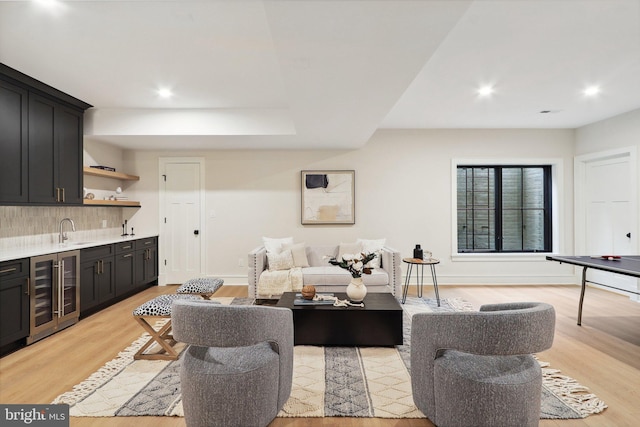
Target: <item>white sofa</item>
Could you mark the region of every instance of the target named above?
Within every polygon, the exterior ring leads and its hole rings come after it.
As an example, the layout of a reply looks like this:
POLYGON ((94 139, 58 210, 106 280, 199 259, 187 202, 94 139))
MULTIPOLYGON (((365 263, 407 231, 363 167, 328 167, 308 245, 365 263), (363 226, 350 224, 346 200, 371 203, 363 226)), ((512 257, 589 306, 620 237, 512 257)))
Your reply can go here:
MULTIPOLYGON (((309 266, 302 268, 303 280, 303 285, 314 285, 317 292, 344 292, 351 279, 351 275, 345 270, 337 266, 329 264, 328 257, 337 257, 339 249, 339 245, 333 246, 307 246, 305 250, 309 266)), ((380 259, 381 267, 375 268, 370 275, 362 274, 363 280, 368 292, 386 292, 391 293, 399 299, 401 295, 402 284, 401 279, 401 255, 397 250, 384 246, 381 251, 380 259)), ((258 289, 259 276, 267 269, 267 253, 265 247, 261 246, 248 253, 248 271, 249 297, 257 299, 271 299, 280 297, 273 295, 260 295, 258 289)))

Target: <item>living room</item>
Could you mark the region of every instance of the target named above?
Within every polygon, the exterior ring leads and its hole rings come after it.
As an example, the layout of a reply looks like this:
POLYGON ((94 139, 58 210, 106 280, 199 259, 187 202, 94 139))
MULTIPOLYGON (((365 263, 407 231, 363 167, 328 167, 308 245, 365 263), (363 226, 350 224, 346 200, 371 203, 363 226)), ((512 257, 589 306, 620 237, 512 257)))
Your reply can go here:
MULTIPOLYGON (((318 115, 316 144, 290 143, 270 146, 276 139, 288 140, 290 129, 274 135, 208 133, 210 147, 197 142, 198 137, 182 132, 159 135, 131 132, 121 123, 101 121, 101 107, 90 96, 89 86, 101 84, 90 78, 74 92, 64 76, 66 69, 47 58, 40 62, 30 59, 43 50, 25 44, 23 56, 15 49, 1 44, 2 62, 95 105, 95 111, 85 116, 84 166, 105 165, 139 177, 138 181, 122 184, 122 195, 140 202, 140 208, 49 208, 54 215, 61 211, 82 226, 68 234, 71 241, 81 242, 94 233, 120 234, 124 220, 139 235, 159 235, 160 285, 181 283, 163 266, 169 252, 163 220, 163 168, 170 160, 195 162, 201 169, 201 203, 198 240, 199 276, 224 278, 223 296, 246 296, 247 252, 262 244, 262 237, 293 237, 296 242, 318 245, 381 238, 407 258, 418 243, 441 261, 437 268, 442 297, 461 296, 478 307, 483 303, 519 300, 543 300, 555 303, 559 320, 554 347, 545 360, 591 389, 610 405, 606 412, 578 421, 541 421, 543 425, 629 425, 640 415, 615 389, 626 390, 629 379, 640 379, 640 367, 636 363, 640 338, 632 325, 640 315, 633 294, 593 289, 590 323, 581 328, 575 325, 579 278, 573 266, 546 261, 544 253, 508 254, 461 254, 457 247, 456 166, 468 164, 550 164, 553 170, 553 254, 590 254, 585 235, 589 232, 580 221, 585 209, 577 204, 584 189, 577 174, 581 163, 596 158, 628 158, 632 167, 631 182, 610 184, 629 188, 636 211, 632 242, 638 254, 637 232, 640 228, 637 212, 640 195, 637 167, 640 157, 640 96, 626 108, 603 109, 602 104, 617 102, 611 86, 603 85, 601 97, 586 99, 580 92, 584 82, 575 76, 571 92, 586 118, 573 125, 559 124, 564 112, 539 112, 560 107, 533 102, 527 105, 535 121, 493 124, 486 115, 505 96, 509 86, 496 83, 496 94, 484 100, 475 93, 474 82, 453 82, 469 88, 468 102, 479 115, 475 125, 447 126, 445 121, 421 128, 380 125, 425 63, 413 66, 413 74, 380 91, 395 95, 385 111, 361 104, 362 116, 352 104, 329 92, 321 104, 340 103, 335 116, 318 115), (355 170, 355 223, 347 225, 301 225, 301 171, 312 170, 355 170), (358 133, 340 137, 341 145, 330 138, 343 121, 352 121, 364 128, 358 133), (614 368, 594 368, 576 354, 580 352, 614 368), (607 318, 612 311, 620 310, 626 318, 607 318), (588 376, 593 369, 597 379, 590 383, 588 376)), ((47 348, 48 359, 62 362, 69 346, 62 340, 78 328, 101 328, 121 315, 129 318, 118 324, 122 334, 114 341, 85 347, 73 360, 83 364, 83 372, 56 389, 56 395, 68 390, 136 338, 141 332, 130 317, 130 309, 157 294, 173 292, 174 286, 148 290, 84 320, 70 329, 10 355, 16 363, 35 357, 35 351, 47 348)), ((34 213, 44 216, 42 208, 29 206, 0 206, 0 250, 27 244, 43 235, 57 235, 57 229, 41 229, 32 225, 34 213)), ((615 14, 607 8, 607 2, 594 2, 605 17, 632 10, 631 17, 620 22, 621 29, 632 20, 631 34, 638 35, 639 9, 637 1, 619 1, 615 14)), ((473 17, 482 2, 457 2, 460 8, 439 36, 443 38, 466 15, 465 22, 473 17)), ((344 420, 328 418, 309 421, 309 425, 411 425, 367 419, 344 420)), ((348 99, 354 97, 381 108, 372 97, 372 85, 361 89, 344 89, 348 99)), ((611 68, 637 70, 637 38, 635 50, 625 54, 629 62, 614 62, 611 68)), ((25 393, 11 389, 0 402, 25 403, 25 393)), ((10 40, 17 25, 1 22, 0 40, 10 40)), ((433 117, 439 105, 455 118, 455 109, 442 99, 429 106, 433 117)), ((182 420, 153 419, 152 424, 184 425, 182 420)), ((7 20, 15 16, 14 4, 0 7, 7 20)), ((626 89, 631 98, 638 92, 638 75, 626 89)), ((41 389, 33 403, 49 403, 49 395, 41 389)), ((6 390, 7 358, 2 358, 2 389, 6 390)), ((297 57, 295 67, 306 69, 314 64, 297 57)), ((300 137, 312 129, 299 122, 295 126, 300 137)), ((280 2, 265 6, 272 19, 280 2)), ((104 425, 126 425, 127 420, 109 419, 104 425)), ((160 126, 161 116, 150 119, 151 126, 160 126)), ((276 425, 294 425, 291 420, 279 419, 276 425)), ((496 115, 516 107, 504 104, 496 115)), ((85 185, 91 192, 95 181, 85 179, 85 185)), ((70 349, 91 335, 80 335, 70 349)), ((428 51, 438 60, 437 50, 437 46, 428 51)), ((72 425, 88 423, 74 417, 72 425)), ((164 100, 159 109, 172 109, 164 100)), ((473 114, 464 107, 459 116, 473 114)), ((412 420, 418 425, 427 425, 425 420, 412 420)), ((117 107, 107 104, 104 114, 117 107)), ((427 296, 432 297, 432 289, 427 285, 427 296)), ((589 18, 599 14, 590 9, 589 18)), ((546 80, 538 75, 539 85, 546 80)))

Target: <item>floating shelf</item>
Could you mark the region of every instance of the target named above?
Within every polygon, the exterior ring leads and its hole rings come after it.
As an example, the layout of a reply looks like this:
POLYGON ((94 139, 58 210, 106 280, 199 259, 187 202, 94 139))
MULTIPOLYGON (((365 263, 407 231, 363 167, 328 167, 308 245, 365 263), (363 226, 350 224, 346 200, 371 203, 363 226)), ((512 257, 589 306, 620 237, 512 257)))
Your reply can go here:
POLYGON ((94 168, 88 167, 84 167, 82 172, 86 175, 102 177, 121 180, 132 181, 137 181, 141 178, 139 176, 126 174, 125 173, 115 172, 94 168))
POLYGON ((84 205, 105 206, 110 206, 131 207, 140 207, 140 202, 136 201, 129 201, 107 200, 86 199, 82 200, 84 205))

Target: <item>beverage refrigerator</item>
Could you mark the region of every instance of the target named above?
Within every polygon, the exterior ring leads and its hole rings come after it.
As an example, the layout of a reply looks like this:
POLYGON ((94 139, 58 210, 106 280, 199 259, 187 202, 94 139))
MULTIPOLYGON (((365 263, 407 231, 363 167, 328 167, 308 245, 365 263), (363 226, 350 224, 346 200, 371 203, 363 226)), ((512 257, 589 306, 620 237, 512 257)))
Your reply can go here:
POLYGON ((30 334, 27 338, 27 345, 52 334, 77 322, 79 318, 80 288, 80 251, 76 250, 40 256, 31 258, 30 303, 30 334))

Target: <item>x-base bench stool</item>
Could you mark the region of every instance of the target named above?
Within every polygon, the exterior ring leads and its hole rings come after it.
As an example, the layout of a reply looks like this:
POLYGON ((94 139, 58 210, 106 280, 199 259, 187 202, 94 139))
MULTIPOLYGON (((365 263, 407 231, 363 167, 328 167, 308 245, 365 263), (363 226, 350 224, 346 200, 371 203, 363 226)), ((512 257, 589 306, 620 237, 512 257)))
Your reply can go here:
POLYGON ((176 343, 171 334, 171 312, 172 302, 177 299, 192 299, 199 300, 201 297, 194 295, 183 295, 172 294, 168 295, 160 295, 145 303, 139 306, 132 312, 135 319, 151 336, 147 342, 135 353, 134 359, 163 360, 178 360, 178 354, 173 347, 176 343), (149 354, 143 352, 155 342, 161 346, 165 353, 149 354), (156 331, 153 326, 149 321, 154 318, 167 318, 167 322, 156 331))
POLYGON ((176 294, 196 294, 201 296, 208 301, 212 295, 224 284, 224 280, 219 278, 206 277, 202 278, 197 278, 188 280, 177 289, 176 294))

